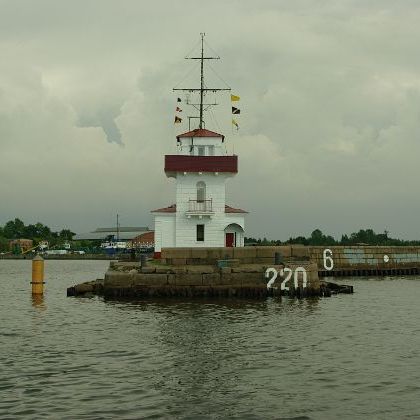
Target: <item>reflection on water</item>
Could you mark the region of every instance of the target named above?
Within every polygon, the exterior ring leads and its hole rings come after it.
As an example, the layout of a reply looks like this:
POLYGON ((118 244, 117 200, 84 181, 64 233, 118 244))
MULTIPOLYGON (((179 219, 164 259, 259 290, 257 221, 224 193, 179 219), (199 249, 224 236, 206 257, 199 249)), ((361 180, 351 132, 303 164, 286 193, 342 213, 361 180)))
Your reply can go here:
POLYGON ((27 282, 30 266, 21 261, 0 261, 0 285, 4 291, 0 298, 0 373, 0 417, 21 418, 184 418, 306 418, 310 419, 341 418, 414 418, 420 414, 419 394, 420 372, 419 310, 420 281, 411 279, 368 281, 361 279, 345 280, 355 286, 355 294, 322 299, 301 300, 270 298, 263 301, 201 301, 169 300, 128 302, 111 300, 66 298, 66 286, 98 277, 106 270, 107 261, 47 261, 46 266, 46 291, 44 296, 31 297, 27 282))
POLYGON ((32 306, 40 310, 45 310, 46 308, 45 301, 44 303, 44 298, 43 294, 32 294, 31 296, 32 306))
POLYGON ((295 299, 290 299, 287 297, 269 297, 265 300, 249 299, 236 300, 232 299, 202 299, 198 298, 189 300, 185 298, 157 299, 132 300, 113 298, 104 299, 104 304, 112 306, 117 310, 128 311, 133 310, 148 311, 162 308, 166 314, 172 308, 177 312, 180 308, 187 312, 191 311, 195 312, 204 313, 212 308, 216 308, 224 310, 228 313, 235 313, 235 310, 246 311, 259 311, 263 312, 270 311, 280 312, 293 310, 309 312, 310 313, 317 310, 320 300, 316 297, 301 300, 295 299))

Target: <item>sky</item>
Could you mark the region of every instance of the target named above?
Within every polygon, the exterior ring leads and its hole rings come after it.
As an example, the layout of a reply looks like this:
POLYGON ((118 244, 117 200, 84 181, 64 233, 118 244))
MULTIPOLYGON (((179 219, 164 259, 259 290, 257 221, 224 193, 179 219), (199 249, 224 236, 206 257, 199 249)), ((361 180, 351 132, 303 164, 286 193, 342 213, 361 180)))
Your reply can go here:
POLYGON ((218 109, 207 116, 206 127, 226 135, 227 149, 239 156, 239 174, 227 182, 227 204, 250 211, 246 219, 246 236, 286 240, 289 236, 308 235, 316 228, 334 236, 369 228, 405 239, 420 239, 420 190, 420 57, 418 43, 420 36, 420 2, 407 0, 293 0, 172 1, 114 0, 30 1, 0 0, 0 225, 18 216, 26 223, 42 222, 56 230, 67 228, 80 233, 115 224, 117 212, 122 226, 154 226, 150 210, 174 203, 175 181, 164 176, 163 155, 175 153, 175 135, 189 128, 184 124, 173 125, 177 95, 171 89, 193 82, 198 74, 195 62, 184 59, 205 31, 207 44, 222 57, 206 69, 209 84, 229 85, 240 98, 239 132, 232 129, 228 94, 220 95, 218 109))

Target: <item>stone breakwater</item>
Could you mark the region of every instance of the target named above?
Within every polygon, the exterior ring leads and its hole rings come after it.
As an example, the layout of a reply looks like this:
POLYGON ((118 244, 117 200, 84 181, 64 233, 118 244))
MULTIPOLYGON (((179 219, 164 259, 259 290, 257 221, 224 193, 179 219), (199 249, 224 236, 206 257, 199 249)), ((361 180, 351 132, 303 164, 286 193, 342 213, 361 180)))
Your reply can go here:
POLYGON ((273 264, 277 252, 286 261, 309 261, 315 263, 318 267, 318 273, 320 277, 330 276, 403 275, 415 275, 420 273, 420 247, 361 246, 318 246, 285 245, 281 246, 263 246, 236 248, 162 248, 162 262, 175 265, 216 264, 219 259, 235 259, 240 264, 273 264))
POLYGON ((336 277, 355 276, 385 276, 416 275, 420 274, 420 247, 363 246, 345 246, 319 247, 306 247, 310 260, 317 263, 320 277, 332 276, 336 277))
POLYGON ((353 293, 353 288, 320 281, 318 274, 320 268, 316 261, 311 260, 308 247, 293 246, 287 247, 208 248, 162 248, 161 259, 141 263, 133 262, 111 262, 102 282, 90 282, 68 288, 68 296, 79 295, 102 294, 107 298, 128 298, 133 299, 179 297, 196 298, 194 297, 263 298, 273 295, 287 295, 291 297, 330 296, 337 293, 353 293))
MULTIPOLYGON (((161 265, 142 267, 128 263, 111 263, 109 270, 105 273, 104 284, 104 296, 109 297, 128 297, 132 298, 153 297, 170 297, 174 296, 187 297, 222 297, 261 298, 273 294, 280 293, 280 282, 274 285, 277 289, 267 289, 266 266, 253 264, 221 267, 206 265, 175 266, 161 265)), ((319 296, 321 287, 318 277, 316 265, 305 263, 305 267, 307 278, 306 284, 304 289, 301 278, 297 288, 292 284, 289 289, 291 295, 319 296)), ((279 271, 283 269, 283 265, 276 266, 272 264, 271 266, 279 271)), ((289 263, 288 267, 292 270, 298 266, 289 263)))
POLYGON ((312 263, 288 263, 284 265, 269 265, 279 273, 286 268, 291 272, 298 268, 304 268, 306 273, 306 280, 304 285, 303 278, 297 278, 297 288, 294 281, 288 283, 288 290, 281 290, 281 284, 285 276, 279 275, 272 288, 267 289, 268 280, 265 273, 268 266, 254 264, 227 266, 222 267, 206 265, 172 266, 161 264, 152 264, 142 268, 138 263, 116 262, 111 262, 103 280, 98 280, 77 285, 67 289, 67 296, 85 296, 102 295, 106 298, 124 298, 131 299, 179 297, 188 298, 230 298, 259 299, 274 295, 286 295, 299 298, 315 296, 330 296, 337 293, 352 293, 353 289, 349 286, 339 286, 332 283, 321 282, 318 277, 317 266, 312 263))
POLYGON ((275 261, 275 254, 279 253, 281 257, 288 261, 300 261, 309 262, 310 258, 307 247, 301 246, 275 246, 271 247, 265 246, 254 246, 256 247, 204 248, 163 248, 161 254, 161 263, 178 266, 203 265, 217 265, 220 260, 235 260, 240 264, 251 264, 264 266, 271 266, 275 261))
POLYGON ((249 298, 262 298, 272 295, 288 295, 292 297, 321 296, 329 296, 336 293, 353 293, 353 288, 324 281, 320 281, 319 277, 338 276, 350 276, 418 274, 420 270, 420 247, 338 246, 333 247, 292 245, 288 246, 229 248, 162 248, 161 259, 150 261, 145 267, 136 262, 111 262, 103 280, 85 283, 68 288, 68 296, 80 295, 87 296, 100 294, 110 298, 123 298, 210 297, 249 298), (267 278, 267 268, 274 268, 267 278), (267 283, 272 280, 272 288, 267 289, 267 283))

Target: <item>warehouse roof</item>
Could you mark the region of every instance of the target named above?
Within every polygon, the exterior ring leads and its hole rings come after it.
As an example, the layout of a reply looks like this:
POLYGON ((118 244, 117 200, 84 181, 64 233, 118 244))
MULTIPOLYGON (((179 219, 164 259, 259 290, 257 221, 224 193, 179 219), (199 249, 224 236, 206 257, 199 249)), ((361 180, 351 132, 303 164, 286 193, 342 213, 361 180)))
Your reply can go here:
POLYGON ((73 240, 103 240, 112 235, 116 238, 118 236, 120 240, 130 240, 138 236, 143 233, 151 231, 148 227, 119 227, 118 232, 116 227, 105 228, 98 228, 91 232, 86 233, 76 234, 73 240))

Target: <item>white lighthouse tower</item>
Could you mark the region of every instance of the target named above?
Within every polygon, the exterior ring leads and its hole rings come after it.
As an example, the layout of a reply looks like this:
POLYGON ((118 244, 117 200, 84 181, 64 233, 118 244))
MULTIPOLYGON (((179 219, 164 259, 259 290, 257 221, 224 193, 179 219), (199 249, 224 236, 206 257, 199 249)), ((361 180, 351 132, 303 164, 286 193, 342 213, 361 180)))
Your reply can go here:
POLYGON ((200 94, 199 108, 200 112, 198 128, 176 136, 177 155, 165 155, 165 174, 176 179, 176 203, 164 208, 153 210, 155 217, 155 256, 159 256, 162 248, 169 247, 233 247, 244 246, 244 220, 246 211, 232 207, 226 204, 226 183, 227 179, 236 175, 238 171, 238 156, 227 154, 224 135, 205 129, 203 114, 203 99, 206 91, 229 90, 204 88, 204 60, 219 57, 204 57, 203 34, 201 40, 201 57, 190 57, 201 60, 201 87, 196 89, 176 89, 192 92, 197 90, 200 94))

